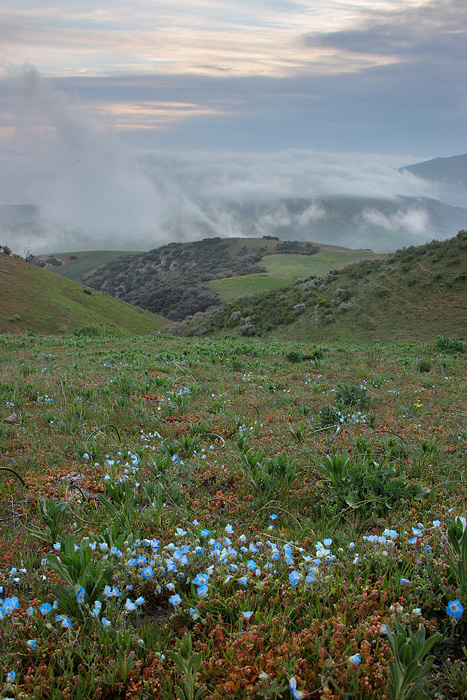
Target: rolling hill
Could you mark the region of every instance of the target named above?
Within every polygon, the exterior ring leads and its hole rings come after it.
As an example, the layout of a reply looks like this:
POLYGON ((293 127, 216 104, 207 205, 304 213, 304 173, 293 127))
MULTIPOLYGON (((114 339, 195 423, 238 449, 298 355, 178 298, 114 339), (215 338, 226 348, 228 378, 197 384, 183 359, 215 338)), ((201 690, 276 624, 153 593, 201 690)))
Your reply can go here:
POLYGON ((45 334, 58 333, 91 326, 104 326, 108 328, 124 330, 134 334, 143 335, 163 328, 166 322, 163 318, 116 300, 104 294, 88 288, 30 264, 20 258, 6 255, 2 253, 0 257, 0 285, 2 300, 0 307, 0 333, 32 331, 45 334))
POLYGON ((357 259, 377 257, 370 251, 353 251, 348 249, 300 241, 281 242, 278 238, 268 236, 264 238, 209 238, 191 243, 172 243, 142 254, 121 256, 113 260, 87 277, 86 282, 89 286, 162 315, 172 321, 180 321, 190 315, 220 306, 222 302, 245 294, 279 287, 293 281, 298 277, 324 273, 331 268, 357 259))
POLYGON ((210 314, 200 315, 194 319, 167 327, 166 332, 190 335, 201 335, 216 333, 249 336, 273 336, 278 338, 317 342, 332 341, 416 341, 431 340, 440 334, 462 339, 467 337, 467 231, 460 231, 456 237, 442 242, 436 241, 420 246, 400 250, 380 260, 364 260, 339 270, 335 269, 320 278, 312 276, 280 289, 237 299, 210 314))

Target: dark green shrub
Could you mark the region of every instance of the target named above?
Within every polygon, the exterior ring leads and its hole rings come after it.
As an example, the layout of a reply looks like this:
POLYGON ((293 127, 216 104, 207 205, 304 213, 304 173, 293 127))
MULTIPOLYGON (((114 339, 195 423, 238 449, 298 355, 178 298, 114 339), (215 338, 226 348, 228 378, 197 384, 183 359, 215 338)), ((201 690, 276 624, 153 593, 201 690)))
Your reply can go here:
POLYGON ((344 385, 339 390, 337 394, 337 400, 342 402, 345 406, 365 407, 369 405, 369 401, 366 388, 362 386, 350 385, 344 385))
POLYGON ((437 336, 435 346, 436 350, 446 353, 463 353, 465 350, 465 346, 463 342, 458 340, 454 340, 448 337, 441 336, 437 336))
POLYGON ((324 428, 340 424, 341 417, 334 406, 330 405, 324 405, 320 410, 320 427, 324 428))
POLYGON ((431 371, 432 365, 431 361, 428 359, 423 359, 419 361, 418 366, 418 371, 421 373, 426 373, 431 371))
POLYGON ((294 351, 290 351, 292 352, 287 353, 286 358, 289 362, 296 363, 300 362, 303 356, 299 353, 294 351))

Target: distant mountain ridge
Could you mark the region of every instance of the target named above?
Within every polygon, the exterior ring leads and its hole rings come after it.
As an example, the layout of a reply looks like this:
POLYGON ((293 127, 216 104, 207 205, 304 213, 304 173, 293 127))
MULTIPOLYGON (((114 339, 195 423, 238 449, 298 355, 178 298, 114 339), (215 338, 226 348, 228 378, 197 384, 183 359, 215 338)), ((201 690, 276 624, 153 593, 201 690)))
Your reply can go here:
MULTIPOLYGON (((432 239, 444 240, 467 226, 467 208, 452 205, 437 199, 401 196, 392 198, 347 197, 337 196, 324 198, 285 198, 266 201, 248 201, 241 203, 230 203, 208 207, 196 218, 174 219, 166 230, 158 230, 155 226, 153 239, 147 238, 147 248, 152 249, 167 240, 181 242, 217 237, 225 239, 233 237, 260 237, 271 234, 283 240, 319 241, 323 243, 355 249, 368 248, 378 252, 388 252, 404 246, 421 244, 432 239)), ((7 245, 19 254, 28 246, 36 255, 44 251, 44 240, 54 240, 54 231, 41 216, 40 209, 31 205, 2 205, 0 209, 0 244, 7 245)), ((59 231, 56 237, 58 250, 65 250, 64 241, 69 241, 70 250, 79 250, 78 241, 85 241, 87 251, 96 243, 95 249, 106 249, 98 246, 99 236, 88 230, 84 239, 74 231, 59 231)), ((120 243, 120 247, 134 250, 131 236, 119 236, 116 232, 113 244, 120 243)), ((144 246, 138 244, 139 250, 145 250, 144 246)))
POLYGON ((318 241, 328 244, 363 249, 369 248, 377 252, 386 252, 409 245, 419 245, 431 239, 446 239, 467 226, 467 209, 450 205, 430 198, 401 196, 391 199, 334 196, 320 199, 291 198, 271 201, 224 205, 224 213, 231 217, 230 229, 239 231, 239 235, 258 237, 267 234, 278 236, 282 240, 318 241))
POLYGON ((467 188, 467 154, 443 158, 441 157, 436 158, 416 164, 406 166, 398 170, 401 172, 408 171, 417 176, 433 182, 447 182, 467 188))

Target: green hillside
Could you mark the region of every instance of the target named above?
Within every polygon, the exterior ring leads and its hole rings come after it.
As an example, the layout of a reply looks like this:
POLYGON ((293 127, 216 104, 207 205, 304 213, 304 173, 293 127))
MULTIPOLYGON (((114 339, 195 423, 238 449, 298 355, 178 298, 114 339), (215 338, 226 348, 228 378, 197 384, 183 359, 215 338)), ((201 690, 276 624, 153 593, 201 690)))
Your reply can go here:
POLYGON ((223 302, 229 302, 245 294, 254 294, 275 289, 294 282, 299 278, 306 278, 311 275, 322 276, 332 269, 341 267, 363 259, 374 259, 381 258, 370 251, 362 250, 351 250, 327 245, 319 244, 319 251, 312 255, 303 255, 290 253, 268 254, 261 259, 261 264, 266 268, 266 272, 219 280, 215 280, 208 283, 209 287, 220 296, 223 302))
POLYGON ((116 300, 104 294, 88 288, 30 264, 21 259, 0 254, 0 280, 2 299, 0 310, 0 333, 9 332, 16 333, 27 330, 48 334, 52 334, 93 325, 126 330, 132 333, 143 335, 162 328, 167 323, 163 318, 116 300))
POLYGON ((333 267, 338 267, 362 258, 379 257, 367 250, 357 250, 315 243, 310 241, 283 241, 268 235, 261 238, 206 238, 198 241, 182 243, 174 242, 143 253, 117 256, 85 278, 89 286, 163 316, 172 321, 180 321, 199 312, 204 312, 246 294, 252 294, 280 287, 301 277, 306 277, 312 274, 322 275, 333 267))
POLYGON ((85 277, 114 259, 123 255, 129 255, 133 253, 129 251, 105 251, 83 251, 59 253, 54 253, 37 256, 37 260, 45 262, 45 269, 55 272, 73 281, 82 281, 85 277), (47 260, 54 260, 61 264, 46 263, 47 260))
POLYGON ((341 269, 332 269, 323 277, 312 276, 299 280, 293 285, 234 300, 211 314, 173 327, 173 332, 192 335, 197 334, 218 333, 251 336, 271 335, 278 338, 321 342, 334 340, 372 342, 382 340, 417 341, 434 339, 439 334, 463 338, 467 337, 467 231, 461 231, 456 237, 443 242, 433 241, 425 245, 400 250, 382 259, 364 260, 341 269))

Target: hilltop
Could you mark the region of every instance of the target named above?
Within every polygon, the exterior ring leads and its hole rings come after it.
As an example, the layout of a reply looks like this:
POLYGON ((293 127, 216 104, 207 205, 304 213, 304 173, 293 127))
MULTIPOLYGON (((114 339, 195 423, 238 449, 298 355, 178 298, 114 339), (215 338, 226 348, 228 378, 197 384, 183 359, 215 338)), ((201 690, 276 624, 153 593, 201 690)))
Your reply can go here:
POLYGON ((168 332, 195 335, 217 333, 250 336, 271 335, 278 338, 323 342, 332 340, 355 341, 397 340, 412 341, 433 339, 437 334, 450 334, 462 338, 467 335, 467 231, 460 231, 456 237, 443 242, 433 241, 424 245, 400 250, 380 260, 366 260, 347 266, 340 270, 334 269, 319 278, 313 275, 276 290, 240 298, 224 306, 210 315, 199 315, 189 322, 167 327, 168 332))
POLYGON ((0 253, 0 274, 2 301, 0 308, 0 333, 30 331, 51 334, 92 326, 101 326, 111 329, 118 329, 141 335, 160 329, 166 324, 165 320, 150 313, 134 307, 30 264, 19 258, 0 253))
POLYGON ((102 250, 100 251, 82 251, 46 254, 35 256, 31 262, 50 271, 55 272, 71 280, 79 282, 85 282, 86 277, 115 258, 125 255, 131 255, 133 252, 125 251, 114 251, 102 250))

